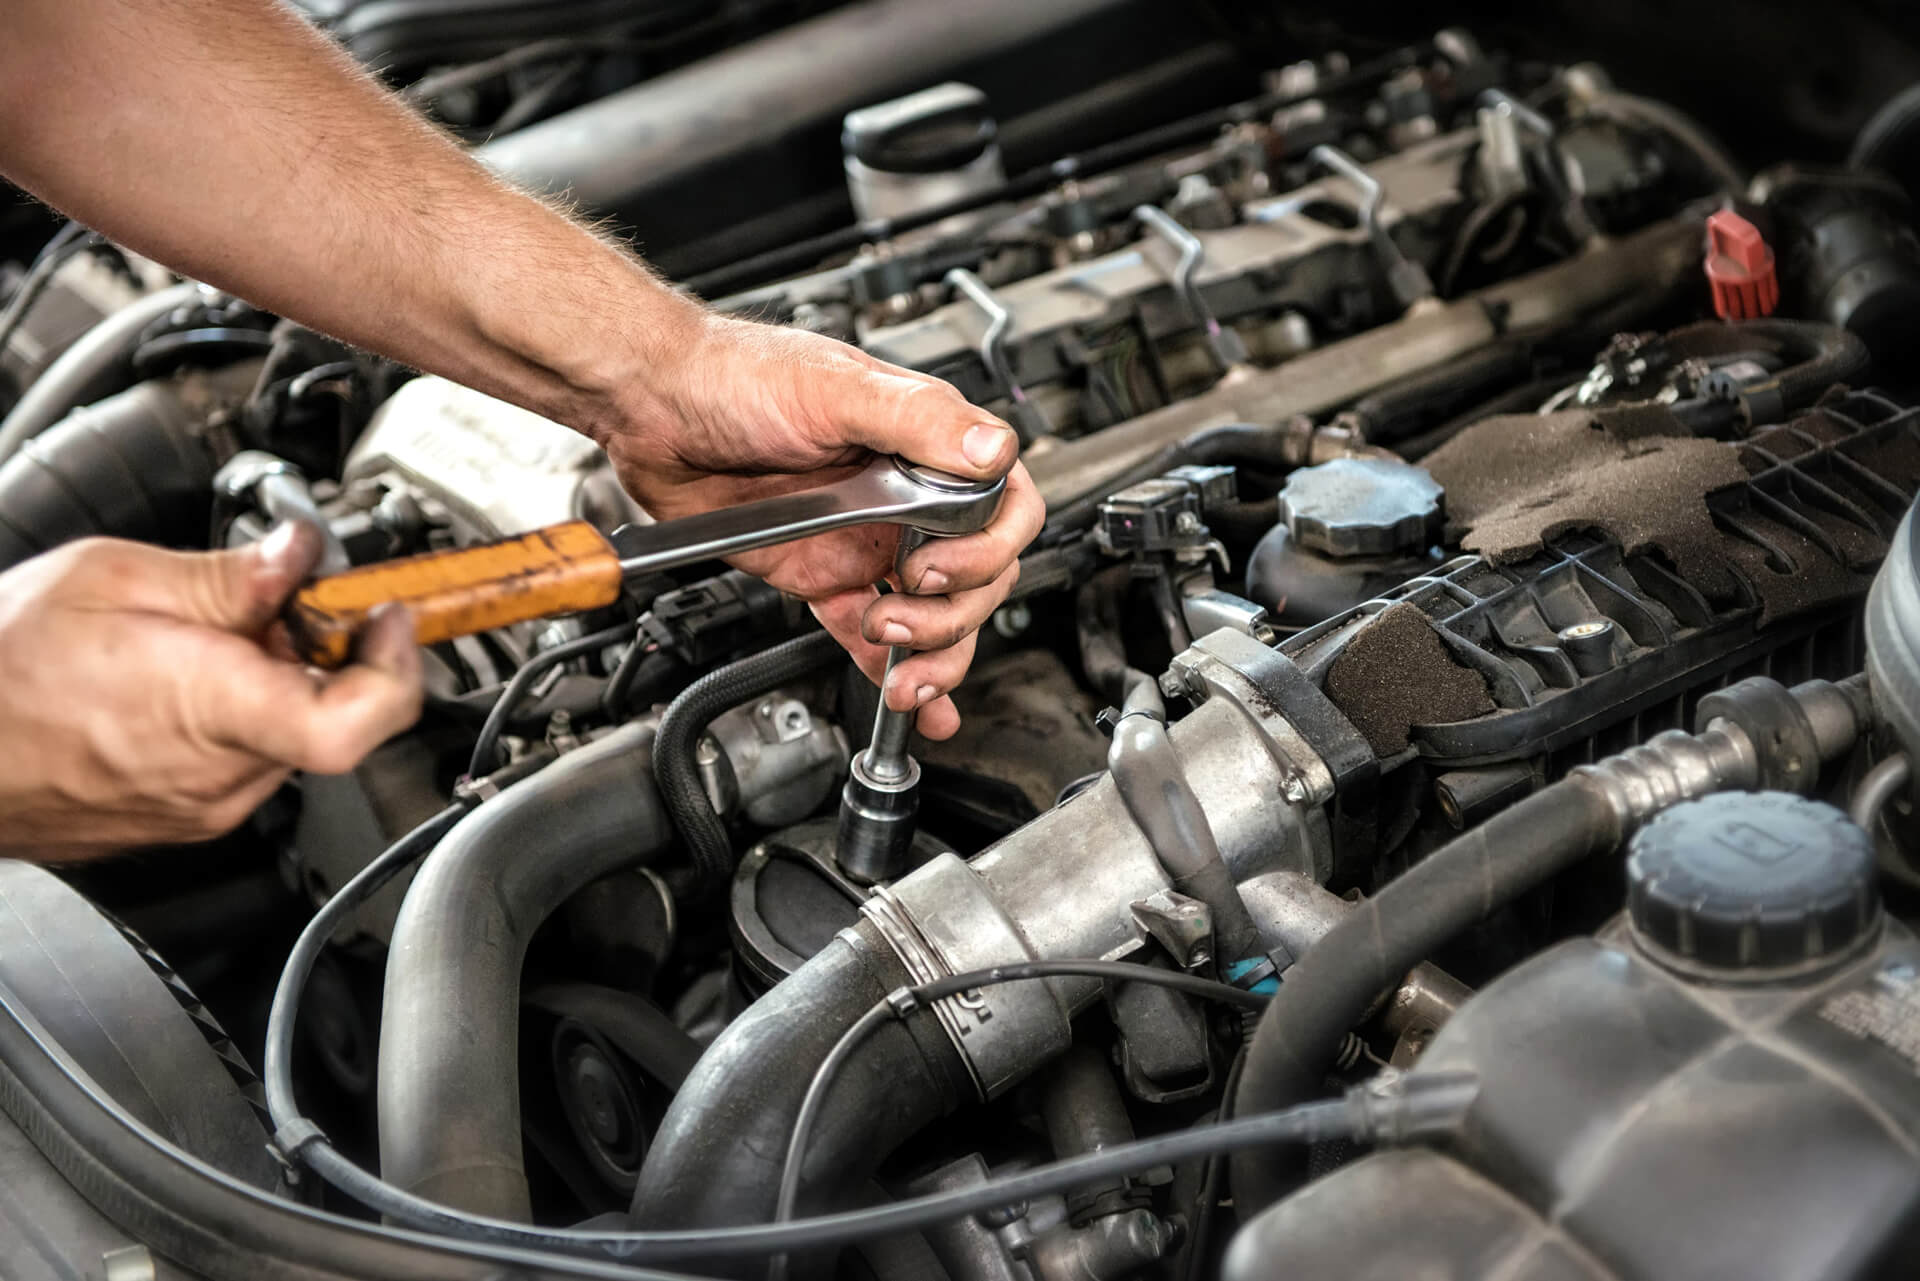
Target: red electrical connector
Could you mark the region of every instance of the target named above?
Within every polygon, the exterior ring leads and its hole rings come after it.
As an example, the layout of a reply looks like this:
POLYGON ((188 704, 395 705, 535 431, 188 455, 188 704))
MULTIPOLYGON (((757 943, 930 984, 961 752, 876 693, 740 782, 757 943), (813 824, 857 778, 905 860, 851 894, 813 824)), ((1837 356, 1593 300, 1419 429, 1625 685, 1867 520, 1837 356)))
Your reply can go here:
POLYGON ((1732 210, 1721 210, 1708 217, 1705 271, 1711 287, 1715 311, 1722 320, 1746 320, 1770 315, 1780 302, 1774 255, 1756 226, 1732 210))

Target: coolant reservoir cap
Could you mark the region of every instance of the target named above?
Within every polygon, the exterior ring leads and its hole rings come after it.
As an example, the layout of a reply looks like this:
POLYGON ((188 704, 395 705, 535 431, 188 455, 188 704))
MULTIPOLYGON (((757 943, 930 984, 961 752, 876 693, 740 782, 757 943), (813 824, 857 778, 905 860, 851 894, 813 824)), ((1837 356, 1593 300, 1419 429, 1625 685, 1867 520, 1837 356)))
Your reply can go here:
POLYGON ((1342 458, 1292 472, 1279 494, 1280 514, 1294 540, 1328 556, 1382 556, 1426 549, 1437 535, 1442 516, 1444 491, 1423 467, 1388 459, 1342 458))
POLYGON ((1710 969, 1749 972, 1791 968, 1840 956, 1875 931, 1881 907, 1874 883, 1875 856, 1870 837, 1835 807, 1786 792, 1721 793, 1671 807, 1638 833, 1630 843, 1628 915, 1634 930, 1645 943, 1682 961, 1710 969))

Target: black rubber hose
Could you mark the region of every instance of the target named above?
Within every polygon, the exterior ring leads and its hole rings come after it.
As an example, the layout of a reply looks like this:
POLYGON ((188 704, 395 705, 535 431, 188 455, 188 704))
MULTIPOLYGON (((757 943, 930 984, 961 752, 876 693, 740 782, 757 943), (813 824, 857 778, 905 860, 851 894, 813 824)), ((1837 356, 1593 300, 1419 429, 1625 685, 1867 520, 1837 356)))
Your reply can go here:
POLYGON ((258 1190, 183 1152, 106 1095, 29 1013, 15 994, 0 982, 0 1110, 25 1134, 57 1174, 37 1176, 33 1166, 8 1169, 10 1181, 52 1176, 63 1179, 108 1220, 163 1259, 158 1275, 203 1277, 211 1281, 470 1281, 686 1281, 684 1276, 522 1247, 514 1248, 389 1227, 324 1212, 258 1190))
MULTIPOLYGON (((1612 848, 1621 838, 1620 821, 1599 787, 1574 775, 1533 794, 1448 843, 1348 912, 1286 973, 1253 1038, 1233 1105, 1237 1115, 1252 1116, 1320 1095, 1338 1047, 1380 996, 1443 944, 1502 905, 1585 858, 1612 848)), ((1243 1222, 1287 1192, 1301 1167, 1296 1161, 1243 1152, 1231 1160, 1231 1188, 1243 1222)))
POLYGON ((1487 394, 1487 388, 1509 384, 1529 375, 1532 358, 1531 344, 1511 340, 1500 342, 1390 384, 1354 403, 1351 412, 1359 422, 1360 433, 1369 444, 1393 446, 1398 442, 1413 436, 1422 424, 1466 408, 1487 394))
POLYGON ((131 356, 145 329, 175 309, 189 304, 203 296, 199 284, 185 283, 153 293, 106 317, 73 344, 29 386, 0 423, 0 462, 9 459, 28 441, 49 428, 77 406, 89 404, 123 388, 131 377, 131 356))
POLYGON ((1259 932, 1223 860, 1206 814, 1191 786, 1166 731, 1164 703, 1154 679, 1129 668, 1122 715, 1115 726, 1107 761, 1117 792, 1177 891, 1207 904, 1211 915, 1217 964, 1224 974, 1235 963, 1261 954, 1259 932))
POLYGON ((475 810, 446 835, 411 884, 394 927, 385 984, 378 1068, 381 1169, 389 1182, 450 1207, 506 1219, 528 1219, 528 1190, 522 1160, 517 1062, 521 967, 529 939, 559 904, 590 881, 658 855, 672 840, 647 768, 653 727, 637 721, 571 753, 475 810))
MULTIPOLYGON (((769 1222, 774 1215, 788 1141, 813 1076, 848 1029, 889 993, 914 981, 871 923, 863 920, 831 942, 726 1028, 696 1065, 660 1124, 636 1188, 631 1215, 641 1228, 712 1228, 769 1222)), ((900 1143, 974 1094, 966 1071, 936 1019, 914 1018, 878 1026, 835 1078, 805 1152, 799 1205, 809 1213, 858 1194, 881 1161, 900 1143)), ((761 1275, 764 1263, 690 1258, 689 1267, 722 1275, 761 1275)))
POLYGON ((149 381, 72 413, 54 428, 31 440, 0 468, 0 570, 69 541, 93 535, 111 535, 170 545, 204 545, 211 517, 213 462, 194 432, 201 415, 187 405, 178 384, 149 381))
POLYGON ((566 641, 533 655, 519 668, 496 700, 478 734, 469 763, 468 778, 482 778, 500 763, 496 759, 500 737, 513 716, 518 713, 527 692, 541 676, 555 666, 585 656, 596 654, 626 638, 633 630, 633 623, 623 623, 566 641))
POLYGON ((1920 123, 1920 83, 1901 90, 1881 105, 1857 134, 1847 159, 1848 167, 1854 169, 1886 168, 1890 163, 1907 159, 1911 151, 1912 133, 1920 123))
POLYGON ((695 865, 697 897, 722 891, 733 873, 735 860, 731 840, 709 800, 697 769, 696 745, 709 724, 723 712, 769 692, 829 662, 843 652, 826 632, 813 632, 715 670, 688 686, 668 707, 660 723, 653 753, 653 773, 661 798, 695 865))
POLYGON ((1079 651, 1084 675, 1091 688, 1116 705, 1124 701, 1129 667, 1120 634, 1121 603, 1131 578, 1131 567, 1124 564, 1101 570, 1078 589, 1075 600, 1075 617, 1079 651))
POLYGON ((616 722, 626 719, 634 697, 649 698, 685 670, 685 665, 677 655, 655 649, 643 638, 630 648, 620 661, 601 696, 600 708, 608 720, 616 722))

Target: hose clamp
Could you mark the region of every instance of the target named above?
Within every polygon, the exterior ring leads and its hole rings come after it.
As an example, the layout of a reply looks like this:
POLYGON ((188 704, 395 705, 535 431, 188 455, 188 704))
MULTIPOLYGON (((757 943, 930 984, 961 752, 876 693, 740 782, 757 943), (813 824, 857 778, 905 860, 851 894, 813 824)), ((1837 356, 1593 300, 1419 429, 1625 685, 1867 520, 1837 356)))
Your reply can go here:
MULTIPOLYGON (((979 969, 1037 959, 984 884, 958 856, 944 853, 891 887, 879 887, 860 909, 896 952, 915 984, 979 969)), ((1007 982, 935 1001, 932 1008, 984 1100, 997 1097, 1041 1064, 1071 1045, 1069 980, 1037 979, 1007 982)))

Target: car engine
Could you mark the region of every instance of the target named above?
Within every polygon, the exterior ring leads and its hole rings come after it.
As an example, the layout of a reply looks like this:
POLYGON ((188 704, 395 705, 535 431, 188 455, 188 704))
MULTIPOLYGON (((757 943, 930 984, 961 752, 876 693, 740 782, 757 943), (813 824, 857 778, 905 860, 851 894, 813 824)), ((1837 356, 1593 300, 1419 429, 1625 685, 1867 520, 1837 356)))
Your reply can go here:
MULTIPOLYGON (((1123 0, 562 5, 310 2, 302 7, 513 182, 559 192, 628 229, 659 268, 720 311, 820 332, 951 384, 1013 425, 1049 514, 960 689, 958 736, 910 740, 803 605, 714 558, 629 578, 614 605, 431 645, 423 720, 346 775, 301 775, 222 841, 52 868, 0 861, 0 1271, 11 1277, 771 1277, 1055 1281, 1311 1278, 1859 1278, 1909 1275, 1920 1234, 1920 851, 1911 756, 1920 750, 1920 389, 1910 371, 1920 289, 1913 200, 1920 32, 1861 74, 1865 120, 1718 118, 1635 37, 1570 52, 1498 18, 1435 30, 1123 0)), ((621 548, 651 527, 596 445, 557 422, 356 351, 23 208, 0 217, 0 566, 100 533, 190 549, 244 545, 291 518, 326 530, 328 573, 589 522, 621 548)), ((1843 38, 1907 20, 1839 6, 1843 38)))

